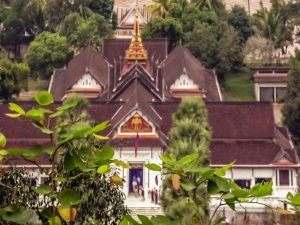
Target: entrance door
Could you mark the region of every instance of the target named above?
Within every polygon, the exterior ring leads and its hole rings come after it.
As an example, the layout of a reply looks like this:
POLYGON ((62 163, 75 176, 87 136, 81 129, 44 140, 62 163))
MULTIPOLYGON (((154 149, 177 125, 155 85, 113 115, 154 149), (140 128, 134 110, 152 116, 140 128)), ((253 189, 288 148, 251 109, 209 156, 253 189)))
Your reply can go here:
POLYGON ((129 170, 129 193, 134 193, 134 187, 132 186, 138 185, 142 185, 143 187, 143 164, 131 164, 131 168, 129 170))

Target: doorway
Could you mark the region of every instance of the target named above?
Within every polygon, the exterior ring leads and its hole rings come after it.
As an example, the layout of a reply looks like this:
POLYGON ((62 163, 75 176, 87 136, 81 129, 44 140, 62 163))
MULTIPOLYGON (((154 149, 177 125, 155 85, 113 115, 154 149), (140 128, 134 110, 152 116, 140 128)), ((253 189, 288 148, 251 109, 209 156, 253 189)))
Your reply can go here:
POLYGON ((137 184, 138 185, 142 185, 143 187, 143 164, 130 164, 131 168, 129 170, 129 193, 134 193, 134 188, 133 186, 137 184))

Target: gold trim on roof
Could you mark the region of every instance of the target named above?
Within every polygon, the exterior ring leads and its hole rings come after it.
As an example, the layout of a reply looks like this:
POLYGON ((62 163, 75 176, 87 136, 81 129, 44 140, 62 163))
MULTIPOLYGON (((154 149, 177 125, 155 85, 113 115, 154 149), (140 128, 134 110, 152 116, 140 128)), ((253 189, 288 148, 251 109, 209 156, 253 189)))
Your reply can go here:
POLYGON ((134 30, 132 39, 128 50, 126 50, 125 58, 126 60, 135 61, 146 61, 148 57, 147 51, 144 49, 141 38, 140 34, 139 17, 139 13, 138 0, 136 0, 136 9, 135 13, 134 30))

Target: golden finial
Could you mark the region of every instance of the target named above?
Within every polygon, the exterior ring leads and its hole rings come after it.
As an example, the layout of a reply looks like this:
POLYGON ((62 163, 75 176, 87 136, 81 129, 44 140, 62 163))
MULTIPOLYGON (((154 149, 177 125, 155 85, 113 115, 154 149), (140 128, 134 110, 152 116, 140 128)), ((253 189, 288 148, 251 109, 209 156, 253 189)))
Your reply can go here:
POLYGON ((134 27, 133 36, 128 50, 126 50, 125 59, 129 60, 130 61, 146 61, 148 57, 147 52, 144 48, 142 42, 140 34, 139 19, 139 13, 138 0, 136 0, 135 16, 134 27))

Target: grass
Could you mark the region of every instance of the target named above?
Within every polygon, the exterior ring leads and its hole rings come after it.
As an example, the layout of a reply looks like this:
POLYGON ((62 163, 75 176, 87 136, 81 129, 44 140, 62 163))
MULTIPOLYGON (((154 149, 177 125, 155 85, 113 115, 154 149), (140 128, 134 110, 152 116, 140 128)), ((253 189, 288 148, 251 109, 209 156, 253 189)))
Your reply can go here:
POLYGON ((28 90, 31 91, 39 91, 48 90, 49 80, 42 80, 38 79, 36 80, 30 79, 28 83, 28 90))
POLYGON ((223 85, 223 90, 222 90, 225 102, 226 101, 255 101, 254 85, 253 78, 253 73, 249 68, 243 67, 237 73, 233 73, 229 75, 226 76, 226 79, 223 85))

